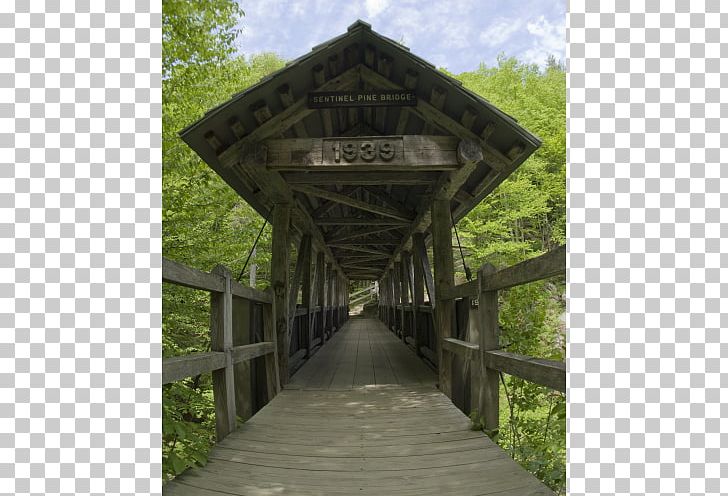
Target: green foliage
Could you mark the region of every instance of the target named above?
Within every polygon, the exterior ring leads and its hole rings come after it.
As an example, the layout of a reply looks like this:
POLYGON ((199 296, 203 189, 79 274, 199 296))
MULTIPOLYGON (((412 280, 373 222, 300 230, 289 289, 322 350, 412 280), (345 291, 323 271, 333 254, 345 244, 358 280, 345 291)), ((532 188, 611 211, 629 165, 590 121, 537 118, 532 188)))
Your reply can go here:
MULTIPOLYGON (((242 11, 235 0, 204 0, 197 2, 182 0, 163 0, 163 186, 162 239, 164 256, 208 272, 219 262, 229 267, 238 276, 264 220, 247 204, 179 138, 178 132, 202 117, 204 113, 283 65, 283 61, 270 53, 249 58, 229 59, 235 48, 235 38, 242 11)), ((166 481, 193 465, 206 463, 208 450, 214 441, 214 410, 210 374, 193 378, 163 387, 163 473, 166 481)), ((163 284, 163 357, 209 350, 209 293, 163 284)), ((254 262, 266 270, 269 265, 270 228, 266 228, 260 241, 254 262)), ((258 270, 258 286, 262 288, 267 284, 265 270, 258 270)))
MULTIPOLYGON (((565 119, 566 95, 564 67, 552 59, 544 70, 501 56, 496 67, 481 66, 479 70, 457 76, 465 86, 484 97, 543 140, 542 147, 459 223, 460 236, 469 253, 469 264, 475 268, 487 262, 501 268, 541 254, 565 242, 566 123, 565 119)), ((556 491, 563 494, 565 483, 565 395, 505 374, 501 390, 500 433, 488 433, 523 466, 556 491)), ((562 276, 513 288, 499 293, 501 337, 501 346, 514 353, 558 360, 565 359, 565 331, 562 317, 565 311, 565 284, 562 276)), ((471 416, 473 428, 482 430, 482 420, 476 411, 471 416)))

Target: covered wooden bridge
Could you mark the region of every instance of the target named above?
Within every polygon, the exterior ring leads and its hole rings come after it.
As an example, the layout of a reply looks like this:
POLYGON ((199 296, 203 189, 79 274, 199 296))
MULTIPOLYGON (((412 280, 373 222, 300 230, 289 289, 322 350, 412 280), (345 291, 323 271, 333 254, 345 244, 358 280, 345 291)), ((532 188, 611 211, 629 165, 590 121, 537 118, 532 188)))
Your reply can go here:
POLYGON ((409 494, 515 495, 550 494, 547 488, 522 468, 480 430, 473 430, 466 414, 478 409, 488 432, 498 429, 498 374, 503 371, 565 392, 565 364, 507 353, 499 349, 497 290, 564 273, 564 247, 505 270, 484 266, 473 281, 455 286, 451 227, 515 170, 541 143, 513 119, 397 43, 372 31, 369 25, 358 20, 345 34, 326 42, 210 112, 180 135, 248 203, 273 224, 271 290, 263 292, 238 284, 224 266, 207 273, 164 259, 164 281, 211 292, 211 352, 164 359, 164 384, 212 371, 218 441, 206 466, 189 470, 164 486, 167 495, 294 495, 409 494), (378 313, 349 318, 349 282, 355 280, 377 281, 378 313))

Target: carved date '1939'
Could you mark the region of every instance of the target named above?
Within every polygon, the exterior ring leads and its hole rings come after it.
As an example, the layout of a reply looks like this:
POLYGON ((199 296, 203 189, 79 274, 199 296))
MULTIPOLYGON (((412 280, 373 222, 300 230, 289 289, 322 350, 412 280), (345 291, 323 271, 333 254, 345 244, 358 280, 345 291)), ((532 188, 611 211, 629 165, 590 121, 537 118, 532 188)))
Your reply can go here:
POLYGON ((395 156, 395 148, 392 142, 387 141, 379 142, 368 141, 360 142, 343 142, 337 141, 331 144, 334 152, 334 161, 338 163, 343 159, 348 162, 354 161, 358 158, 364 161, 371 162, 378 156, 382 161, 391 161, 395 156))

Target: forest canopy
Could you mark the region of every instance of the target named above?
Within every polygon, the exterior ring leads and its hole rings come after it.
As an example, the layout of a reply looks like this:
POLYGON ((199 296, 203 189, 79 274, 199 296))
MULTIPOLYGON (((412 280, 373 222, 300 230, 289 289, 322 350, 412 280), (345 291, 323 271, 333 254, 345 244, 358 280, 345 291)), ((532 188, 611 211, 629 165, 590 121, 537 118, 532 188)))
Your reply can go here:
MULTIPOLYGON (((163 0, 163 256, 207 272, 218 263, 228 266, 237 277, 265 221, 178 137, 179 131, 203 116, 205 112, 285 65, 285 61, 271 53, 235 57, 244 40, 238 29, 244 13, 233 0, 163 0)), ((457 226, 468 266, 476 269, 486 262, 501 267, 531 258, 566 242, 566 93, 564 65, 552 59, 544 68, 502 55, 493 66, 482 65, 474 71, 453 75, 466 86, 518 120, 520 124, 543 140, 542 146, 516 172, 461 220, 457 226)), ((565 395, 505 375, 501 404, 501 430, 497 440, 514 458, 555 490, 563 493, 565 481, 565 395)), ((502 343, 511 352, 561 360, 565 359, 565 286, 561 277, 500 292, 502 343)), ((163 469, 166 480, 195 464, 204 464, 215 433, 210 376, 202 376, 163 387, 163 469)), ((165 284, 163 288, 163 356, 209 350, 208 294, 165 284)), ((264 228, 255 257, 258 288, 266 288, 270 261, 270 227, 264 228)))

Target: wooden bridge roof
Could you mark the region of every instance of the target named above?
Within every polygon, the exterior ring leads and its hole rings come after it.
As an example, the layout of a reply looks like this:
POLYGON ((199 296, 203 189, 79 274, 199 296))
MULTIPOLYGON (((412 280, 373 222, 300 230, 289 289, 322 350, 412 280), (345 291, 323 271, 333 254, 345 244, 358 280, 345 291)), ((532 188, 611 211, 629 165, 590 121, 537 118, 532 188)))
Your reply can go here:
POLYGON ((430 222, 430 206, 435 196, 449 198, 454 222, 463 217, 537 149, 541 142, 504 112, 394 41, 371 30, 370 25, 358 20, 343 34, 313 48, 311 52, 299 58, 214 109, 180 133, 183 140, 261 215, 269 219, 274 203, 291 204, 293 231, 311 233, 316 247, 325 251, 337 270, 349 278, 378 279, 404 249, 410 249, 412 233, 426 231, 430 222), (317 92, 345 90, 412 90, 418 98, 415 106, 339 108, 309 108, 307 95, 317 92), (353 139, 364 136, 389 138, 404 159, 390 162, 376 159, 366 163, 332 164, 323 149, 327 138, 353 139))

